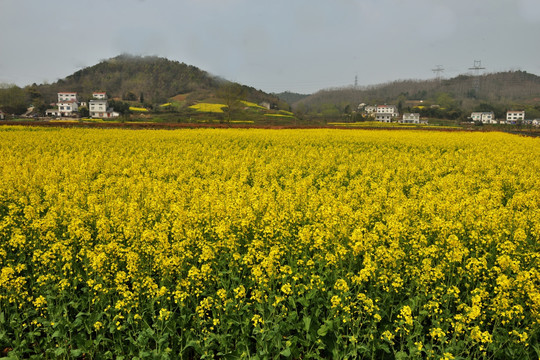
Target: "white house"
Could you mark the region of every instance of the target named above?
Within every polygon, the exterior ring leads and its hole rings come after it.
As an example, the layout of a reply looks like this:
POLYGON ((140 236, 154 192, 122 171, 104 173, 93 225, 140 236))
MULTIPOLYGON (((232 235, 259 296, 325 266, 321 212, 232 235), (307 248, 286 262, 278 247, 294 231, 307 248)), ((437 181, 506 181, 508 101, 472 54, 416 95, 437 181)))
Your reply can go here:
POLYGON ((514 124, 519 121, 523 121, 525 118, 525 111, 507 111, 506 116, 506 123, 510 124, 514 124))
POLYGON ((385 122, 389 123, 391 122, 393 117, 392 114, 380 113, 376 113, 375 118, 375 120, 381 122, 385 122))
POLYGON ((0 112, 0 120, 4 120, 5 119, 5 115, 3 111, 1 109, 0 112))
POLYGON ((63 116, 70 116, 77 113, 78 111, 78 104, 76 100, 62 100, 57 103, 58 110, 62 117, 63 116))
POLYGON ((474 121, 479 121, 483 123, 496 123, 495 116, 493 112, 472 112, 471 115, 471 120, 474 121))
POLYGON ((90 117, 106 117, 108 103, 107 100, 102 99, 98 100, 99 99, 94 99, 89 101, 89 113, 90 117))
POLYGON ((93 98, 95 99, 99 99, 104 100, 102 99, 107 99, 107 97, 106 92, 93 92, 93 98))
POLYGON ((389 114, 394 118, 399 116, 397 106, 393 105, 377 105, 377 109, 376 110, 377 114, 389 114))
POLYGON ((77 102, 78 100, 77 93, 75 92, 59 92, 58 94, 57 92, 58 98, 58 102, 65 101, 73 100, 77 102))
POLYGON ((259 105, 267 109, 268 110, 272 109, 271 108, 271 104, 267 101, 261 101, 263 102, 259 103, 259 105))
POLYGON ((369 115, 377 112, 377 106, 369 105, 368 105, 364 107, 364 109, 365 113, 369 115))
POLYGON ((56 117, 60 117, 61 115, 60 111, 57 109, 47 109, 45 113, 46 116, 56 117))
POLYGON ((89 101, 89 113, 90 117, 95 118, 106 118, 117 117, 120 115, 117 111, 116 113, 112 108, 108 108, 108 101, 105 99, 94 99, 89 101))
POLYGON ((420 114, 418 113, 404 113, 403 116, 402 120, 399 122, 404 123, 420 124, 420 114))

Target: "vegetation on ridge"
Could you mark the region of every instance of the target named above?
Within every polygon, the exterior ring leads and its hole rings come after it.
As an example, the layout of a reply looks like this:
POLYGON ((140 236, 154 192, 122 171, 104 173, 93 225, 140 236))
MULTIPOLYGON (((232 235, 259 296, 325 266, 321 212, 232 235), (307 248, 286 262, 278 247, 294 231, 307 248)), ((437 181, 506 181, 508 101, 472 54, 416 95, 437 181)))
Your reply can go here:
POLYGON ((451 79, 413 80, 400 80, 377 85, 361 87, 347 87, 321 90, 309 96, 305 96, 290 104, 296 112, 308 114, 317 114, 325 116, 341 116, 351 112, 361 103, 372 104, 392 104, 397 105, 400 111, 411 111, 422 112, 421 108, 413 109, 421 99, 425 106, 436 105, 443 110, 422 114, 427 117, 443 117, 452 119, 465 118, 473 111, 494 111, 496 116, 503 118, 506 110, 515 109, 526 110, 532 118, 540 117, 540 77, 523 71, 510 71, 483 75, 476 78, 471 75, 460 75, 451 79), (475 80, 479 81, 478 92, 474 86, 475 80))

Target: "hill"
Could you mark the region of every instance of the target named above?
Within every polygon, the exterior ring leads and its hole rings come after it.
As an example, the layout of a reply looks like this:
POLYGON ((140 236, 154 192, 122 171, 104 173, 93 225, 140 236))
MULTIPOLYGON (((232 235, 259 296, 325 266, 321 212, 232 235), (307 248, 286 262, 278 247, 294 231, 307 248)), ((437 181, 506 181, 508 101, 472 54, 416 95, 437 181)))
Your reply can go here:
POLYGON ((310 95, 304 94, 295 93, 288 91, 274 94, 275 95, 282 100, 290 104, 293 104, 309 96, 310 95))
MULTIPOLYGON (((91 97, 93 91, 106 91, 109 97, 125 100, 139 100, 143 98, 145 102, 152 104, 166 103, 171 98, 182 94, 192 102, 214 96, 221 87, 230 82, 212 75, 194 66, 158 57, 143 57, 124 54, 101 62, 93 66, 82 69, 52 84, 38 85, 33 85, 31 90, 40 94, 46 102, 54 102, 58 92, 65 91, 77 92, 83 99, 91 97)), ((258 102, 266 101, 272 104, 281 102, 277 97, 251 87, 242 86, 247 101, 258 102)))
POLYGON ((405 108, 408 103, 413 103, 420 100, 445 107, 459 108, 465 112, 488 105, 497 109, 516 106, 535 106, 540 104, 540 77, 523 71, 508 71, 510 72, 491 73, 475 77, 471 75, 460 75, 451 79, 413 80, 400 80, 388 83, 363 87, 353 87, 329 89, 323 90, 294 102, 292 105, 295 110, 311 113, 323 113, 330 109, 336 112, 343 111, 347 105, 355 108, 359 103, 374 104, 395 104, 405 108), (479 81, 478 92, 475 86, 475 81, 479 81))

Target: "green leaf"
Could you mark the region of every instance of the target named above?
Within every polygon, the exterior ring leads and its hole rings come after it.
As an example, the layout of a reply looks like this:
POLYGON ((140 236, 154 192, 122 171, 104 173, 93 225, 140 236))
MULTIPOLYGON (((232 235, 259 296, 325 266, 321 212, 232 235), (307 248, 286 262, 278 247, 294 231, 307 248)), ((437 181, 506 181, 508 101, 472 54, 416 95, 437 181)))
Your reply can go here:
POLYGON ((306 332, 310 332, 309 331, 311 324, 311 318, 307 316, 304 316, 303 319, 304 325, 304 329, 306 332))
POLYGON ((73 349, 72 351, 71 349, 71 354, 73 357, 77 357, 81 356, 83 352, 82 351, 81 349, 73 349))
POLYGON ((334 324, 333 320, 326 320, 324 324, 321 326, 317 332, 318 335, 322 337, 326 336, 327 332, 333 330, 334 326, 334 324))
POLYGON ((280 352, 280 354, 286 357, 290 357, 291 353, 291 351, 289 347, 286 348, 286 349, 280 352))
POLYGON ((391 352, 390 349, 387 344, 379 344, 378 348, 381 349, 387 353, 390 353, 391 352))
POLYGON ((83 320, 79 317, 78 316, 72 324, 73 328, 74 326, 75 328, 80 326, 83 322, 83 320))
POLYGON ((318 329, 317 334, 322 337, 326 336, 326 335, 328 332, 328 326, 325 324, 324 324, 318 329))
POLYGON ((402 351, 400 351, 395 354, 395 359, 397 360, 401 360, 408 359, 409 357, 407 353, 402 351))
POLYGON ((56 349, 54 353, 55 355, 55 356, 59 357, 64 354, 66 353, 66 349, 62 347, 60 347, 56 349))

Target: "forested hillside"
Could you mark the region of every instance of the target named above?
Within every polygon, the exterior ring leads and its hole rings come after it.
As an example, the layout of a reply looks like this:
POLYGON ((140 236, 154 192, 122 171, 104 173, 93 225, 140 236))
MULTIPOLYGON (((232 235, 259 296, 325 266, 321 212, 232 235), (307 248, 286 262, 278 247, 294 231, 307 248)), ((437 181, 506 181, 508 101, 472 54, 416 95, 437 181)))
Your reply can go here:
MULTIPOLYGON (((540 76, 522 71, 511 71, 477 76, 462 75, 449 79, 413 80, 401 80, 378 85, 329 89, 319 91, 311 95, 290 93, 269 94, 251 87, 235 84, 238 99, 258 104, 270 105, 273 110, 290 110, 290 105, 299 119, 321 118, 326 120, 335 119, 354 121, 361 120, 361 113, 356 111, 359 104, 396 104, 400 113, 410 111, 419 112, 423 118, 467 119, 471 111, 493 111, 497 118, 502 118, 507 110, 525 110, 529 119, 540 118, 540 76)), ((24 114, 29 106, 33 105, 37 114, 42 114, 57 98, 57 93, 63 91, 77 92, 82 101, 89 99, 93 91, 104 91, 117 102, 111 105, 121 112, 134 103, 152 109, 171 101, 175 103, 174 111, 181 112, 198 102, 225 103, 231 108, 231 95, 226 90, 232 83, 193 66, 163 58, 121 55, 80 70, 52 84, 30 85, 22 89, 14 85, 0 84, 0 109, 9 114, 24 114)))
MULTIPOLYGON (((98 64, 78 71, 52 84, 32 86, 32 91, 40 93, 45 101, 50 102, 55 100, 57 92, 64 91, 71 91, 78 92, 81 98, 89 98, 94 91, 105 91, 111 97, 126 100, 143 100, 148 103, 155 104, 167 102, 169 98, 181 94, 190 94, 192 99, 201 99, 213 95, 224 84, 228 81, 212 75, 194 66, 158 57, 143 57, 127 55, 122 55, 103 61, 98 64)), ((278 98, 247 86, 243 86, 247 99, 256 102, 267 101, 271 103, 279 102, 278 98)))
POLYGON ((428 103, 461 110, 465 112, 474 109, 490 107, 501 111, 505 108, 516 106, 520 107, 540 105, 540 77, 523 71, 514 71, 481 75, 476 78, 472 75, 461 75, 451 79, 413 80, 401 80, 373 86, 341 88, 322 90, 312 95, 301 99, 293 103, 293 108, 307 113, 341 112, 345 111, 347 106, 354 107, 361 103, 372 104, 395 104, 406 109, 409 101, 422 100, 428 103), (479 88, 475 87, 477 81, 479 88))
POLYGON ((311 95, 295 93, 289 91, 285 91, 280 93, 274 94, 282 100, 290 104, 293 104, 311 95))

